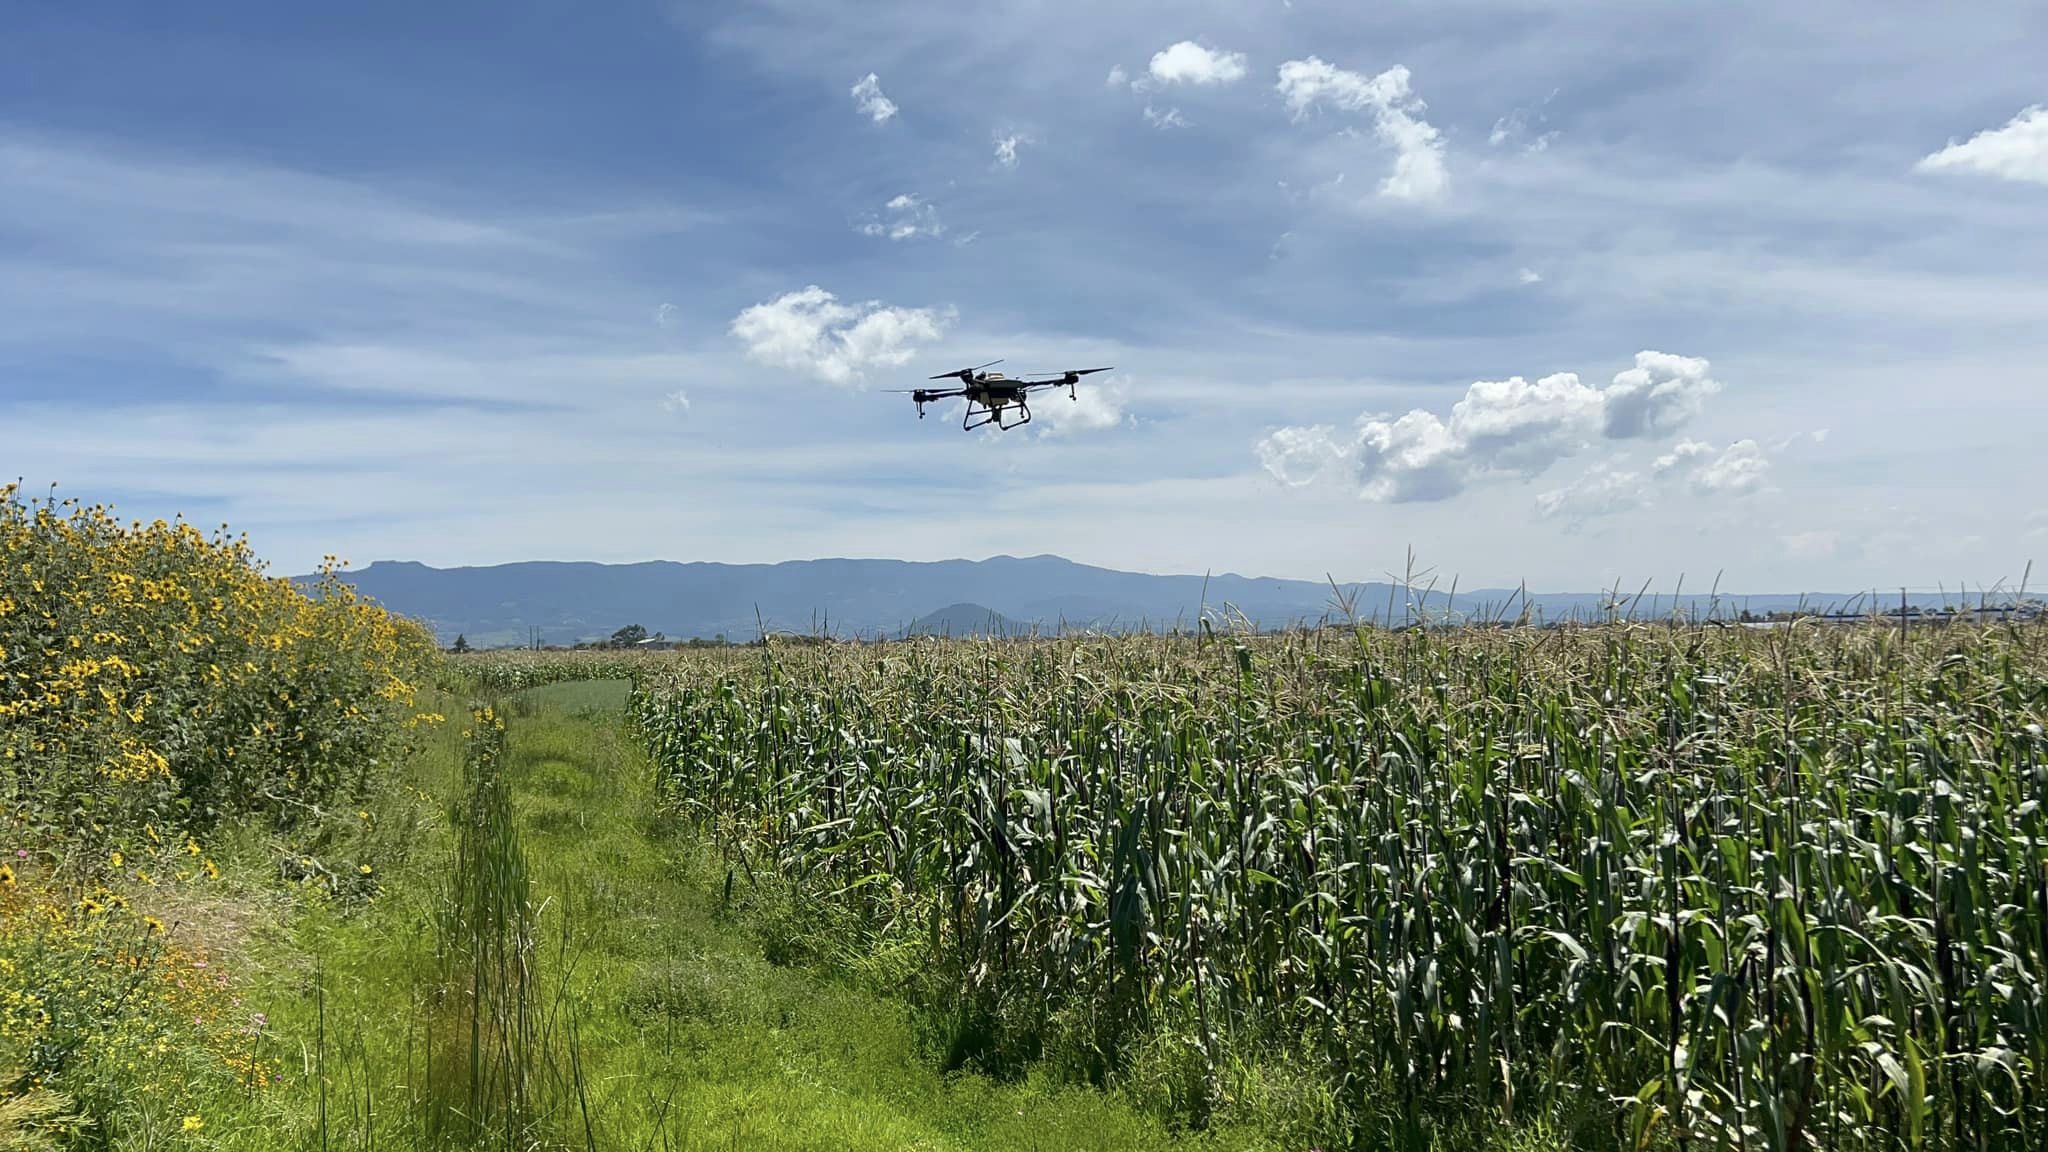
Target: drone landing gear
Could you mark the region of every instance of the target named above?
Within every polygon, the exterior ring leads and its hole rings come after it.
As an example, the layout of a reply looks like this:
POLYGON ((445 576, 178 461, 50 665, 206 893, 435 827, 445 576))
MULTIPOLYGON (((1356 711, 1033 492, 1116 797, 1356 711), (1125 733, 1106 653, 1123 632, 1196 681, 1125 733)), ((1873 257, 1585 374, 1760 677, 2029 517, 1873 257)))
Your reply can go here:
POLYGON ((1001 430, 1006 431, 1030 422, 1031 416, 1028 404, 1020 399, 1000 407, 987 407, 970 405, 963 418, 963 430, 969 430, 992 423, 1001 430), (1012 406, 1019 412, 1019 418, 1005 422, 1004 412, 1012 406))

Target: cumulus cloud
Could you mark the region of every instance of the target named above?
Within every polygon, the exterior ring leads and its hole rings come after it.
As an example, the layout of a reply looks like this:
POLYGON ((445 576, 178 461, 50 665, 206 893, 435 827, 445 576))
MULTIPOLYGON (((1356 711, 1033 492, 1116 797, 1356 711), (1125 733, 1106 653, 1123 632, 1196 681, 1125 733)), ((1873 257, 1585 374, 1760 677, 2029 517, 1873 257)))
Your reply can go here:
POLYGON ((861 228, 863 234, 899 241, 921 238, 935 238, 945 233, 945 227, 934 206, 911 194, 905 193, 894 197, 885 204, 882 216, 869 219, 861 228))
POLYGON ((899 107, 882 92, 877 75, 871 71, 849 90, 859 111, 878 123, 885 122, 897 114, 899 107))
POLYGON ((690 407, 689 397, 685 391, 679 389, 667 393, 662 400, 662 406, 664 410, 679 413, 688 411, 690 407))
POLYGON ((1323 104, 1347 112, 1372 112, 1377 139, 1396 150, 1394 170, 1381 181, 1380 192, 1387 197, 1422 202, 1440 199, 1449 189, 1444 142, 1439 131, 1421 117, 1427 106, 1411 90, 1409 69, 1399 64, 1371 77, 1312 57, 1287 61, 1280 65, 1276 87, 1296 120, 1323 104))
POLYGON ((1092 386, 1084 382, 1070 398, 1053 389, 1042 393, 1033 403, 1034 424, 1044 420, 1048 435, 1074 434, 1104 431, 1129 422, 1124 391, 1119 385, 1106 382, 1092 386))
POLYGON ((1657 476, 1679 481, 1702 494, 1738 494, 1753 491, 1761 487, 1769 473, 1770 461, 1761 447, 1754 439, 1742 439, 1717 452, 1709 443, 1692 440, 1681 441, 1668 453, 1657 458, 1652 465, 1657 476))
POLYGON ((1177 108, 1169 108, 1162 112, 1147 104, 1142 113, 1147 121, 1157 128, 1164 129, 1186 127, 1186 122, 1177 108))
POLYGON ((995 154, 997 163, 1007 168, 1015 168, 1018 162, 1018 149, 1020 145, 1034 142, 1029 136, 1018 134, 1005 135, 998 132, 995 136, 995 154))
POLYGON ((1336 471, 1349 456, 1349 446, 1339 443, 1332 425, 1317 425, 1305 427, 1282 427, 1259 440, 1254 447, 1263 467, 1280 482, 1291 487, 1305 486, 1336 471))
POLYGON ((1105 80, 1105 85, 1109 87, 1119 87, 1124 85, 1129 81, 1128 73, 1120 64, 1112 67, 1105 80))
POLYGON ((1948 146, 1921 159, 1916 165, 1917 171, 1967 170, 2011 180, 2048 184, 2048 106, 2036 105, 2025 108, 2000 128, 1981 131, 1966 141, 1951 141, 1948 146))
POLYGON ((1214 50, 1193 41, 1183 40, 1156 53, 1149 62, 1148 75, 1152 81, 1163 84, 1217 85, 1230 84, 1242 79, 1246 73, 1246 58, 1244 54, 1214 50))
POLYGON ((1616 375, 1605 393, 1604 411, 1607 436, 1618 438, 1658 436, 1677 430, 1699 412, 1706 399, 1720 390, 1720 384, 1708 375, 1709 365, 1705 359, 1670 355, 1653 351, 1638 352, 1634 367, 1616 375))
MULTIPOLYGON (((1299 486, 1329 472, 1334 464, 1343 463, 1366 499, 1387 502, 1447 500, 1475 482, 1494 477, 1533 477, 1602 440, 1629 440, 1661 434, 1686 423, 1717 387, 1704 360, 1645 350, 1606 387, 1587 385, 1574 373, 1556 373, 1531 382, 1522 377, 1473 383, 1445 417, 1421 408, 1397 417, 1361 416, 1351 436, 1341 440, 1326 426, 1284 428, 1268 435, 1255 448, 1265 469, 1284 483, 1299 486)), ((1753 466, 1738 453, 1715 475, 1717 488, 1736 489, 1753 466)))
POLYGON ((747 357, 769 366, 802 372, 833 385, 846 385, 859 381, 870 366, 899 366, 908 362, 921 344, 938 340, 955 317, 953 309, 891 307, 875 301, 852 304, 840 302, 833 293, 815 285, 742 310, 731 323, 728 331, 745 345, 747 357))

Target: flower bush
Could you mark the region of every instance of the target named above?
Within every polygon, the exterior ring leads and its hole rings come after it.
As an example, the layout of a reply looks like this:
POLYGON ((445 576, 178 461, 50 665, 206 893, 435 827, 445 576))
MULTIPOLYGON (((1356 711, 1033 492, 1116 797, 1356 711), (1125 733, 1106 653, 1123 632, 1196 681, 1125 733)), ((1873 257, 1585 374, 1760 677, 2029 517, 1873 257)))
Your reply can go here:
POLYGON ((10 816, 30 841, 103 843, 145 826, 201 832, 222 820, 255 814, 286 827, 368 783, 402 725, 415 720, 413 697, 436 657, 428 632, 360 599, 328 562, 310 588, 266 574, 244 538, 204 533, 185 521, 120 522, 103 506, 56 500, 27 501, 10 485, 0 488, 0 787, 10 816))

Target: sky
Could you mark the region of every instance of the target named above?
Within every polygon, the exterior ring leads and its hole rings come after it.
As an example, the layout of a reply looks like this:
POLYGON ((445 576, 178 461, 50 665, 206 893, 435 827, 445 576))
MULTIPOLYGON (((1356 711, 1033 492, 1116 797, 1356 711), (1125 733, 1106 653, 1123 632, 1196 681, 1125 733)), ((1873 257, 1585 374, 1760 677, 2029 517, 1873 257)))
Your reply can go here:
POLYGON ((2048 9, 2036 2, 1647 5, 1598 0, 899 3, 803 0, 286 5, 228 2, 197 9, 157 4, 14 5, 0 55, 0 475, 137 516, 231 525, 280 571, 398 558, 445 566, 537 559, 770 561, 835 556, 931 559, 1048 553, 1121 569, 1371 580, 1413 566, 1468 587, 1808 590, 2012 586, 2048 546, 2048 9), (1111 366, 1075 391, 1039 394, 1025 429, 962 431, 957 400, 918 414, 897 388, 999 357, 1010 373, 1111 366))

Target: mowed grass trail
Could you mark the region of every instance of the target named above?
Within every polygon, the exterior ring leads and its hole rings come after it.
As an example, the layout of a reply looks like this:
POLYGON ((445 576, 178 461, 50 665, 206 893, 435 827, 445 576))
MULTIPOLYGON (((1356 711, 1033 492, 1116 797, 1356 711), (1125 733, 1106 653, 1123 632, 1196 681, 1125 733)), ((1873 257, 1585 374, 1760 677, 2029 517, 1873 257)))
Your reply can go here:
POLYGON ((1153 1119, 1100 1092, 1033 1081, 999 1083, 978 1075, 943 1075, 921 1057, 905 1006, 814 971, 772 965, 760 945, 725 909, 725 876, 699 844, 652 827, 651 769, 622 724, 626 685, 559 684, 516 694, 500 708, 508 723, 507 772, 539 920, 540 985, 573 1017, 581 1103, 551 1124, 571 1147, 690 1149, 1034 1149, 1247 1148, 1262 1142, 1226 1132, 1174 1139, 1153 1119))

